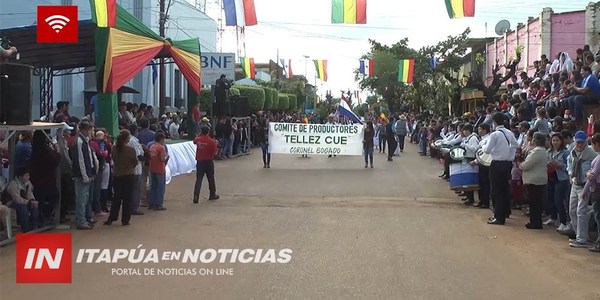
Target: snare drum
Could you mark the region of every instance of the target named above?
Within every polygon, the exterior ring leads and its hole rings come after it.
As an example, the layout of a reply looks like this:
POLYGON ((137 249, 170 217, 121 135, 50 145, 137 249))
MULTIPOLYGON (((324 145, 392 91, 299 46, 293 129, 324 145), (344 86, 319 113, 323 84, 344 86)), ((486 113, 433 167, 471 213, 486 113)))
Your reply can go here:
POLYGON ((466 152, 466 151, 464 148, 460 147, 455 147, 451 149, 449 153, 450 158, 456 161, 461 161, 465 158, 466 152))
POLYGON ((472 191, 479 190, 479 172, 478 165, 471 165, 470 163, 463 161, 464 162, 450 164, 450 170, 449 183, 450 189, 457 191, 472 191))
POLYGON ((483 148, 482 150, 481 148, 476 151, 476 158, 477 162, 483 166, 489 167, 491 164, 492 160, 491 155, 484 153, 483 148))

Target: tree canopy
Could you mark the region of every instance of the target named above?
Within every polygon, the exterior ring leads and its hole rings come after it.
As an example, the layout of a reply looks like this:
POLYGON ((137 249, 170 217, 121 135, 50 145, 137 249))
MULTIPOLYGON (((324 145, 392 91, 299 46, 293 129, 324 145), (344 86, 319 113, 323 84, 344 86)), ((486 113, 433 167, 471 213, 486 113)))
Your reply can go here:
MULTIPOLYGON (((449 104, 452 103, 452 107, 459 107, 461 89, 465 86, 462 78, 458 78, 459 71, 465 62, 465 56, 469 50, 469 35, 471 31, 468 27, 460 34, 448 37, 434 45, 426 46, 419 49, 414 49, 409 46, 409 41, 406 37, 391 45, 384 45, 374 40, 370 40, 371 48, 370 52, 364 55, 361 59, 372 59, 374 64, 374 76, 366 77, 356 72, 356 79, 359 83, 360 88, 371 92, 382 99, 391 113, 397 114, 401 112, 412 110, 417 112, 431 110, 436 113, 449 114, 449 104), (412 85, 398 82, 398 62, 402 59, 414 59, 414 72, 412 85)), ((487 91, 486 94, 495 94, 502 83, 515 72, 510 68, 516 65, 520 59, 520 53, 517 53, 517 58, 506 67, 509 72, 503 76, 499 75, 500 65, 495 68, 494 82, 488 87, 483 84, 483 79, 478 77, 477 84, 470 80, 472 86, 487 91)), ((369 103, 371 111, 377 113, 377 111, 373 111, 373 105, 380 102, 369 103)), ((379 111, 386 110, 379 105, 379 111)))

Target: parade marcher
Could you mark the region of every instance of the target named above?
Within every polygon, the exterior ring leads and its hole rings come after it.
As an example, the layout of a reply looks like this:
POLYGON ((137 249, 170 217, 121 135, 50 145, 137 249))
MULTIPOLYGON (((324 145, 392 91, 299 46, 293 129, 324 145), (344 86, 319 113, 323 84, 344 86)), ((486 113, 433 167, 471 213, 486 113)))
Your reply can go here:
POLYGON ((374 135, 375 133, 372 121, 368 121, 364 131, 363 146, 364 155, 365 163, 365 168, 369 167, 368 166, 368 162, 370 162, 370 167, 373 168, 373 161, 374 139, 374 135))
POLYGON ((214 173, 214 159, 218 151, 217 143, 209 135, 209 128, 206 126, 201 126, 201 135, 194 140, 194 144, 196 145, 196 158, 197 162, 196 169, 196 179, 194 188, 193 203, 198 203, 202 181, 206 174, 209 185, 209 191, 210 193, 209 200, 216 200, 220 198, 216 193, 216 187, 214 173))
POLYGON ((400 152, 403 152, 404 148, 405 141, 406 135, 410 131, 406 117, 403 113, 396 122, 395 125, 395 133, 398 139, 398 145, 400 152))
MULTIPOLYGON (((463 126, 463 135, 465 138, 461 144, 461 147, 465 149, 465 158, 467 162, 471 162, 475 161, 476 156, 476 152, 479 147, 479 139, 477 133, 473 132, 473 127, 470 123, 463 126)), ((464 204, 470 206, 474 204, 474 191, 466 191, 465 194, 466 200, 464 204)))
MULTIPOLYGON (((487 209, 490 205, 490 191, 491 187, 490 182, 490 170, 489 166, 485 166, 479 163, 479 182, 480 188, 478 192, 479 203, 474 206, 477 207, 487 209)), ((490 125, 486 123, 479 124, 479 131, 480 141, 478 145, 478 149, 482 148, 483 145, 488 142, 490 135, 491 130, 490 125)))
POLYGON ((257 141, 260 145, 262 152, 263 168, 270 168, 271 154, 268 149, 269 145, 268 137, 269 133, 269 124, 267 119, 260 120, 258 129, 259 131, 257 135, 257 141))
POLYGON ((386 127, 387 123, 385 119, 381 119, 377 131, 378 129, 379 144, 378 142, 379 148, 379 153, 385 153, 386 149, 385 151, 387 140, 387 136, 386 127))
POLYGON ((488 219, 488 224, 497 225, 505 225, 505 220, 510 214, 510 192, 509 183, 512 165, 518 145, 513 133, 504 127, 505 121, 505 116, 500 113, 495 113, 492 118, 493 123, 495 130, 490 136, 488 141, 482 147, 483 151, 491 156, 492 160, 490 167, 491 196, 494 206, 494 216, 488 219))
POLYGON ((388 146, 388 161, 393 161, 392 157, 393 157, 394 153, 396 150, 398 144, 397 144, 395 136, 395 131, 394 133, 393 126, 395 121, 395 117, 387 124, 385 130, 386 130, 386 134, 388 146))

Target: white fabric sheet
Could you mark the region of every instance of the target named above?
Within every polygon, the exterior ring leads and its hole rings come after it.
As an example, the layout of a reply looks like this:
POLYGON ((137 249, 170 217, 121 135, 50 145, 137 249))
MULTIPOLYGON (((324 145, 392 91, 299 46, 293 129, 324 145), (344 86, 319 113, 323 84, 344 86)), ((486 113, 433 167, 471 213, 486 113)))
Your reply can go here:
POLYGON ((170 157, 166 168, 166 182, 168 185, 173 177, 183 174, 188 174, 196 170, 196 147, 191 140, 187 142, 180 143, 174 144, 168 144, 166 145, 169 156, 170 157))

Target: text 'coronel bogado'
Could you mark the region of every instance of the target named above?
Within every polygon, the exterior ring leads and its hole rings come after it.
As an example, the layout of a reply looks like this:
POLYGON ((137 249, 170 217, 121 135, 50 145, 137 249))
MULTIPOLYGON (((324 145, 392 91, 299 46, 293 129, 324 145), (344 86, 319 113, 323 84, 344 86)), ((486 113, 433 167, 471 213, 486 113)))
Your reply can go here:
POLYGON ((292 258, 292 250, 287 248, 278 250, 272 249, 186 249, 183 251, 163 251, 161 252, 157 249, 143 249, 140 244, 137 249, 80 249, 77 256, 76 263, 106 263, 113 264, 121 262, 128 262, 132 264, 141 264, 179 261, 182 263, 202 263, 206 264, 211 263, 277 263, 284 264, 290 262, 292 258))

